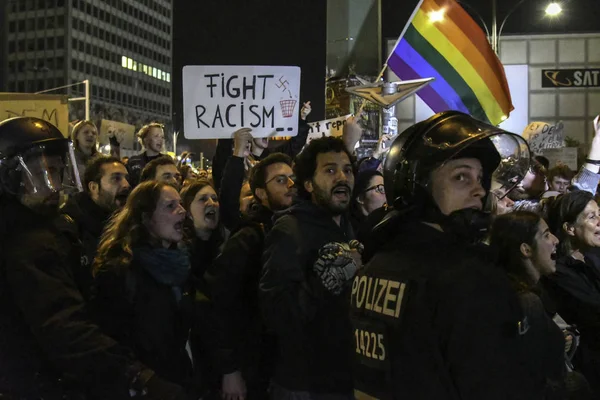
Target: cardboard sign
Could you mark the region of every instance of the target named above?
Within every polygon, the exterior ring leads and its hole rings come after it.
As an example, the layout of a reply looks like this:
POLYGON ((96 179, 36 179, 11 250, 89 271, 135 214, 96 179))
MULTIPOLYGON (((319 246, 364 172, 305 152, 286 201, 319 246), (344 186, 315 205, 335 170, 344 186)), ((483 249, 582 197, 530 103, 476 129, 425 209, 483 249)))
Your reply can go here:
POLYGON ((535 154, 541 154, 543 149, 560 148, 564 147, 564 139, 563 130, 564 126, 562 122, 558 122, 555 126, 545 122, 531 122, 525 129, 522 134, 523 138, 528 142, 531 151, 535 154))
POLYGON ((544 149, 542 155, 546 157, 550 162, 550 168, 560 164, 564 164, 568 166, 572 171, 578 171, 578 149, 574 147, 564 147, 561 148, 544 149))
POLYGON ((101 122, 99 136, 99 145, 102 146, 110 144, 109 139, 112 136, 116 136, 118 142, 119 142, 121 149, 126 149, 133 150, 134 148, 135 126, 121 122, 108 120, 103 119, 101 122))
POLYGON ((0 121, 11 118, 21 116, 36 117, 49 122, 58 128, 66 138, 69 134, 68 105, 68 96, 63 95, 30 94, 28 93, 0 93, 0 121))
POLYGON ((299 97, 300 83, 300 68, 289 66, 184 66, 183 71, 184 134, 187 139, 232 138, 232 134, 237 130, 244 127, 251 128, 253 137, 292 136, 297 135, 299 114, 301 106, 299 97))
POLYGON ((345 126, 346 120, 353 114, 349 114, 344 116, 326 120, 309 123, 310 129, 307 139, 307 143, 314 139, 323 137, 328 136, 341 136, 343 132, 343 127, 345 126))

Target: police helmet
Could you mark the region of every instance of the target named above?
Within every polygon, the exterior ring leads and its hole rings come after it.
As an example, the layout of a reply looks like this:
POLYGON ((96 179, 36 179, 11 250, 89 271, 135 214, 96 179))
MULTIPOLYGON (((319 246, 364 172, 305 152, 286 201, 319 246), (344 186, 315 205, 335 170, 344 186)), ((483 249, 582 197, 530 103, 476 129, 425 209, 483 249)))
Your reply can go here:
POLYGON ((72 144, 55 126, 44 120, 32 117, 16 117, 0 122, 0 193, 16 195, 25 187, 33 193, 58 192, 70 188, 74 191, 81 191, 81 185, 76 165, 72 144))
POLYGON ((491 189, 503 187, 507 193, 522 180, 529 168, 530 153, 526 141, 521 137, 494 126, 482 122, 466 114, 456 111, 445 111, 437 114, 408 128, 398 136, 391 146, 384 165, 384 179, 388 203, 399 208, 430 200, 428 184, 431 172, 450 160, 458 158, 476 158, 481 162, 484 176, 482 184, 487 193, 491 189))

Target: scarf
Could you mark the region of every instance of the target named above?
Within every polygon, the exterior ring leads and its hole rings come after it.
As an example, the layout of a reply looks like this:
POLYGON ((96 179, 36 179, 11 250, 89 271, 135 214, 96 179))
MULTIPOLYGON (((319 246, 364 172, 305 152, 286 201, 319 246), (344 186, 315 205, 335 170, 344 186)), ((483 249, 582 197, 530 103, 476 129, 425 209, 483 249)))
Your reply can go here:
POLYGON ((182 297, 182 286, 188 278, 190 271, 190 261, 186 250, 144 247, 140 247, 133 250, 134 260, 138 261, 144 270, 150 274, 157 282, 171 287, 178 303, 182 297))

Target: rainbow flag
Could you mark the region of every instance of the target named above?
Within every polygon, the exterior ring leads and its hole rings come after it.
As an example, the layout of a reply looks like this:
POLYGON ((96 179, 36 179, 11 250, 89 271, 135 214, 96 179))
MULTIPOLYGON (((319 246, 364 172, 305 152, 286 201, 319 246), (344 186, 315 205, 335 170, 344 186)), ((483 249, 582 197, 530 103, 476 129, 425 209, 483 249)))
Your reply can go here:
POLYGON ((503 67, 490 45, 483 31, 460 5, 454 0, 421 0, 390 55, 386 64, 401 80, 405 80, 434 77, 435 81, 416 93, 435 113, 447 110, 458 110, 469 114, 476 118, 496 125, 508 117, 513 108, 510 93, 503 67))

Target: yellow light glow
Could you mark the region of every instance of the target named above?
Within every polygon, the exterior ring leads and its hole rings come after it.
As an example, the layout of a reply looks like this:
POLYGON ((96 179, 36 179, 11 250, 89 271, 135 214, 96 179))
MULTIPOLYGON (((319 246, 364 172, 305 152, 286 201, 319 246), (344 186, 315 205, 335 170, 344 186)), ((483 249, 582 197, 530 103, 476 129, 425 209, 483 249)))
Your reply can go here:
POLYGON ((440 22, 444 20, 444 9, 436 11, 431 11, 429 14, 429 18, 431 22, 435 23, 436 22, 440 22))
POLYGON ((559 3, 553 2, 548 5, 545 11, 547 16, 555 16, 559 15, 562 11, 562 9, 559 3))
POLYGON ((501 121, 505 121, 508 117, 505 115, 504 114, 501 118, 501 121))
POLYGON ((126 68, 127 66, 127 58, 126 56, 122 56, 122 67, 126 68))

